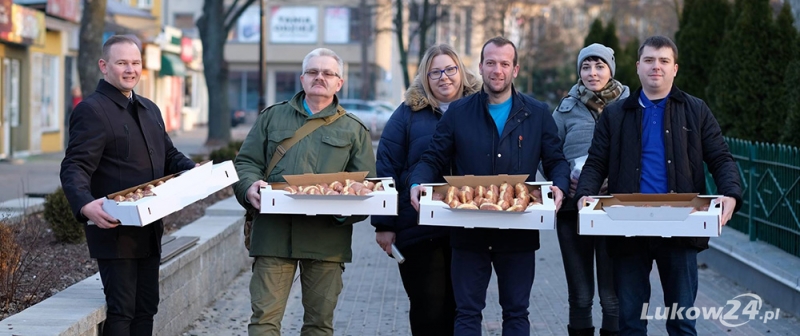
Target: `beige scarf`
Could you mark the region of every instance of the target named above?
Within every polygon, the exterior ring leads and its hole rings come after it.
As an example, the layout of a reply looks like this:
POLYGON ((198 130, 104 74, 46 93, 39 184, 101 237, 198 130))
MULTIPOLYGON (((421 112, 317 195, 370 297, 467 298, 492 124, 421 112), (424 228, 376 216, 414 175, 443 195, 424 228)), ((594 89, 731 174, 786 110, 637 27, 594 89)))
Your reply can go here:
POLYGON ((609 103, 617 99, 623 92, 623 86, 619 81, 612 79, 599 91, 592 91, 587 89, 579 78, 577 92, 580 99, 589 109, 601 114, 605 106, 609 103))

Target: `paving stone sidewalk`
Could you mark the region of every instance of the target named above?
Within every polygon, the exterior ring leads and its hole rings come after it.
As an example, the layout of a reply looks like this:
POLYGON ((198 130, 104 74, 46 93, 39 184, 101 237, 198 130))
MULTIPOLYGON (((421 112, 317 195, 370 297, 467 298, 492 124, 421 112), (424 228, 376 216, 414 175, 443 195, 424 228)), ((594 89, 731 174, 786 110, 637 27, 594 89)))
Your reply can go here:
MULTIPOLYGON (((347 265, 344 274, 344 288, 338 303, 334 321, 335 335, 350 336, 375 336, 380 335, 409 336, 408 305, 395 261, 387 256, 375 245, 373 228, 365 221, 355 226, 353 244, 353 263, 347 265)), ((542 248, 537 252, 536 276, 531 295, 530 307, 531 335, 566 335, 568 316, 567 291, 557 238, 554 231, 542 232, 541 239, 542 248)), ((251 271, 244 270, 217 299, 182 335, 247 335, 247 325, 251 313, 248 288, 251 271)), ((752 320, 739 327, 726 327, 717 320, 698 320, 697 325, 699 335, 800 335, 800 322, 794 317, 780 312, 778 319, 764 323, 759 320, 752 320)), ((725 307, 727 301, 748 291, 713 270, 702 267, 699 271, 699 290, 696 307, 725 307)), ((498 302, 496 278, 493 276, 487 295, 487 306, 484 311, 483 335, 501 336, 502 315, 498 302)), ((298 335, 302 324, 303 309, 300 303, 299 283, 295 282, 282 325, 282 335, 298 335)), ((655 270, 651 275, 653 286, 651 302, 653 306, 660 305, 663 301, 658 274, 655 270)), ((667 335, 663 322, 656 321, 649 324, 648 335, 667 335)), ((594 321, 598 326, 601 319, 598 299, 595 298, 594 321)), ((759 311, 759 319, 768 311, 774 312, 775 308, 765 303, 759 311)), ((731 311, 732 305, 727 305, 726 312, 731 311)), ((742 317, 742 306, 737 313, 742 317)), ((653 307, 649 315, 653 315, 653 307)))

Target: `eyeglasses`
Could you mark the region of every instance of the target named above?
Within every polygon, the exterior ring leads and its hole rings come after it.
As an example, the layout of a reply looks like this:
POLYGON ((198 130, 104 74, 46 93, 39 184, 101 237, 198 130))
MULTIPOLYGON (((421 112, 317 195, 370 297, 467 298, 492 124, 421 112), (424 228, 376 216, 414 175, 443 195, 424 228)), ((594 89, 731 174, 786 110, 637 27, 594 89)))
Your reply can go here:
POLYGON ((458 67, 456 66, 450 66, 452 67, 447 67, 442 70, 437 70, 429 71, 427 74, 428 78, 432 80, 437 80, 441 78, 443 74, 447 75, 449 77, 456 75, 458 71, 458 67))
POLYGON ((337 77, 341 77, 336 72, 328 70, 310 69, 309 69, 304 72, 305 75, 312 77, 310 78, 315 78, 320 74, 327 78, 337 77))

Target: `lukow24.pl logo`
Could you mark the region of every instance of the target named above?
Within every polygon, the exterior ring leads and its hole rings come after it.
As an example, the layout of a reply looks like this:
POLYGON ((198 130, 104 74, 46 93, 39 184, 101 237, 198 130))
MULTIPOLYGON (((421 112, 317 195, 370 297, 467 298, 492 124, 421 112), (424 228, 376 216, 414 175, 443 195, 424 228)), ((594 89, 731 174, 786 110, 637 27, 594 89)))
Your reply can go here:
POLYGON ((763 300, 758 295, 750 293, 745 293, 737 296, 732 299, 727 301, 725 306, 721 307, 678 307, 676 303, 669 307, 654 307, 653 311, 649 311, 650 307, 649 303, 644 303, 642 309, 640 318, 644 320, 667 320, 684 319, 695 320, 699 319, 710 320, 717 320, 723 325, 727 327, 738 327, 754 320, 764 323, 773 320, 777 320, 780 316, 780 309, 761 311, 763 304, 763 300))

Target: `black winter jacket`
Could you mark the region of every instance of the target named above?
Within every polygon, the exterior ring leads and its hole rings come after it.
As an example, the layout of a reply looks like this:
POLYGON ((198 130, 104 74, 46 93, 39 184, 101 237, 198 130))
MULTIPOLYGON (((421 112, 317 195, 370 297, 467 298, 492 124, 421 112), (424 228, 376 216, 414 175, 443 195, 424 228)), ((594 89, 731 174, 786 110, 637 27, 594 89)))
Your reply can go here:
MULTIPOLYGON (((512 106, 502 134, 498 134, 496 125, 488 111, 488 94, 483 91, 453 102, 438 124, 430 145, 411 175, 410 184, 421 184, 436 181, 452 160, 453 175, 490 175, 507 174, 512 175, 529 174, 528 181, 534 181, 540 161, 546 174, 563 192, 569 189, 569 165, 562 153, 554 121, 547 105, 532 98, 517 92, 512 88, 512 106)), ((535 230, 475 229, 454 228, 451 235, 451 245, 456 248, 467 249, 475 251, 514 252, 533 251, 539 249, 539 232, 535 230)))
MULTIPOLYGON (((164 123, 159 108, 149 99, 134 94, 134 99, 130 100, 111 84, 101 79, 95 92, 78 104, 70 118, 69 142, 61 166, 60 177, 63 189, 75 216, 80 222, 85 223, 88 219, 80 213, 82 207, 94 200, 121 190, 194 167, 194 163, 175 148, 164 127, 164 123), (130 104, 137 111, 138 121, 127 111, 130 104)), ((160 252, 160 238, 163 233, 163 224, 160 220, 142 227, 126 226, 104 229, 94 225, 84 225, 91 258, 101 259, 140 258, 148 256, 156 249, 160 252)))
MULTIPOLYGON (((723 138, 719 125, 705 102, 684 92, 673 86, 668 98, 664 115, 664 137, 669 193, 706 193, 704 162, 713 176, 719 194, 736 198, 736 210, 742 206, 742 192, 737 167, 723 138)), ((640 193, 642 138, 642 108, 639 102, 641 87, 626 99, 609 105, 600 116, 586 162, 579 180, 575 200, 585 196, 597 194, 605 178, 608 177, 608 193, 640 193)), ((652 240, 673 245, 688 246, 703 250, 708 248, 708 238, 696 237, 683 237, 650 239, 646 237, 609 237, 609 254, 617 256, 635 253, 644 250, 652 240)))
MULTIPOLYGON (((449 237, 451 228, 439 226, 418 225, 419 213, 411 206, 409 194, 410 185, 408 181, 412 172, 430 143, 437 124, 443 114, 439 108, 433 108, 424 90, 422 80, 427 81, 425 74, 417 77, 405 95, 405 101, 394 112, 383 130, 377 152, 376 168, 378 177, 394 177, 398 196, 398 216, 371 216, 371 222, 377 232, 392 231, 396 233, 396 246, 402 250, 419 242, 436 238, 449 237)), ((462 95, 467 96, 480 90, 481 84, 470 72, 466 72, 470 85, 463 88, 462 95)), ((443 177, 439 176, 431 182, 444 182, 443 177)), ((450 176, 449 163, 443 170, 450 176)))

